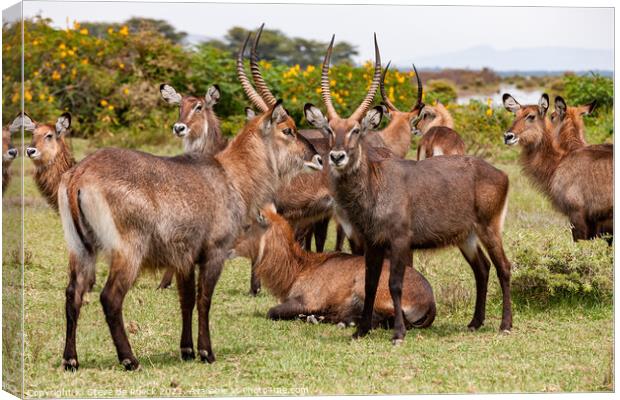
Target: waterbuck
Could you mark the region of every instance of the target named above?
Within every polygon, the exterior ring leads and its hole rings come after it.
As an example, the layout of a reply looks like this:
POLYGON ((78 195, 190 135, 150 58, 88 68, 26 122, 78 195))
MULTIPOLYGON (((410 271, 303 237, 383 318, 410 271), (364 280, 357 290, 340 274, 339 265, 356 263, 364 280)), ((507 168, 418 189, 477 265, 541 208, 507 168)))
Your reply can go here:
POLYGON ((142 268, 171 268, 175 270, 181 304, 183 325, 180 346, 183 359, 194 359, 192 332, 192 313, 196 301, 198 308, 198 352, 202 361, 215 362, 210 339, 209 314, 213 292, 228 253, 243 225, 255 216, 262 204, 271 200, 279 185, 298 173, 315 153, 310 143, 298 135, 294 121, 289 116, 281 102, 277 102, 271 109, 248 123, 226 148, 214 156, 194 153, 173 157, 161 157, 137 151, 109 148, 96 151, 63 176, 59 193, 60 212, 69 252, 69 283, 66 290, 67 333, 63 361, 64 368, 72 370, 79 366, 75 343, 78 317, 89 278, 94 273, 97 254, 103 252, 111 262, 108 278, 100 297, 119 360, 127 370, 135 370, 140 364, 131 349, 125 330, 122 313, 123 299, 142 268), (194 271, 196 263, 199 269, 197 297, 194 271))
POLYGON ((76 164, 71 151, 65 139, 71 127, 71 115, 66 111, 57 120, 53 126, 36 122, 30 118, 26 113, 19 117, 25 131, 32 131, 32 141, 26 149, 26 154, 32 161, 35 166, 34 180, 40 193, 54 210, 58 212, 58 200, 57 195, 62 175, 76 164))
MULTIPOLYGON (((368 109, 380 78, 380 68, 376 70, 371 89, 359 109, 349 118, 343 119, 336 112, 331 101, 328 72, 333 43, 333 37, 324 60, 321 90, 328 118, 313 104, 306 104, 304 109, 307 120, 315 127, 321 129, 331 142, 329 157, 330 185, 338 210, 344 210, 349 224, 364 238, 366 263, 365 296, 362 318, 354 337, 365 336, 370 330, 377 287, 384 258, 389 252, 390 266, 389 286, 395 312, 393 343, 400 343, 406 334, 401 302, 403 278, 406 266, 412 266, 412 249, 438 248, 450 245, 457 245, 475 273, 477 294, 474 316, 468 327, 478 329, 484 323, 488 276, 490 265, 480 245, 486 249, 496 268, 503 296, 503 311, 500 329, 506 331, 512 328, 510 285, 511 266, 504 253, 501 234, 507 208, 508 176, 481 159, 467 156, 435 157, 421 161, 404 160, 380 154, 365 144, 363 137, 381 122, 383 107, 368 109)), ((376 63, 380 66, 380 56, 375 36, 376 63)))
MULTIPOLYGON (((247 229, 235 246, 234 255, 250 258, 256 267, 256 273, 267 288, 282 303, 268 310, 268 319, 295 319, 300 314, 323 316, 328 322, 349 324, 358 322, 364 300, 364 257, 341 253, 311 253, 303 250, 294 237, 294 231, 285 219, 275 211, 275 206, 271 204, 264 207, 254 223, 247 229)), ((432 324, 436 313, 434 297, 431 286, 421 274, 412 268, 408 268, 404 276, 403 299, 403 310, 408 327, 427 327, 432 324)), ((389 293, 388 284, 389 264, 386 260, 383 266, 373 313, 373 325, 394 319, 394 309, 389 293)))
POLYGON ((595 101, 585 105, 573 107, 568 107, 562 96, 557 96, 554 103, 555 107, 555 111, 551 113, 550 117, 556 141, 561 151, 569 152, 589 145, 585 139, 585 129, 583 119, 583 115, 589 115, 594 109, 596 105, 595 101))
MULTIPOLYGON (((568 152, 561 150, 552 130, 552 123, 545 117, 549 106, 549 98, 547 94, 542 95, 537 105, 521 105, 507 92, 503 97, 504 107, 515 115, 512 125, 504 135, 505 145, 521 145, 520 162, 525 173, 533 184, 550 199, 554 207, 569 218, 573 240, 591 239, 600 234, 613 234, 613 146, 609 144, 584 146, 568 152)), ((572 124, 571 119, 565 119, 563 124, 572 124)))
POLYGON ((14 129, 16 133, 19 129, 19 126, 16 128, 13 128, 14 123, 8 128, 4 128, 3 126, 2 133, 2 193, 4 193, 9 184, 10 178, 10 171, 9 169, 11 164, 18 154, 17 149, 12 145, 11 135, 14 129))
POLYGON ((453 129, 454 125, 452 117, 446 107, 442 103, 438 102, 433 105, 424 105, 414 123, 414 132, 416 136, 422 136, 418 144, 417 155, 417 160, 421 160, 435 156, 444 155, 465 155, 465 145, 459 134, 453 129))

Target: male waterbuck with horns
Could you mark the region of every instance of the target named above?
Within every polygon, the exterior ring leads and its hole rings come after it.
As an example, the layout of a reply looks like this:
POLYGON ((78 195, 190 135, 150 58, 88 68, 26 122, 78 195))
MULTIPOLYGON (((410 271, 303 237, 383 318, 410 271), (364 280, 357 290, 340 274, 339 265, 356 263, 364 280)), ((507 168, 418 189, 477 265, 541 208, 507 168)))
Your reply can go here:
POLYGON ((333 38, 323 63, 322 95, 327 111, 327 118, 313 104, 305 104, 306 119, 314 126, 322 130, 331 140, 329 159, 330 184, 338 210, 344 210, 348 221, 364 239, 366 250, 365 298, 362 318, 354 337, 365 336, 371 328, 372 315, 377 287, 384 258, 389 252, 390 266, 389 287, 395 310, 394 343, 400 343, 406 334, 401 302, 403 278, 406 267, 412 265, 412 249, 436 248, 452 245, 458 246, 474 272, 477 292, 474 316, 468 327, 478 329, 484 323, 488 276, 490 265, 480 245, 486 249, 496 268, 503 296, 503 312, 500 329, 506 331, 512 328, 510 285, 511 266, 504 253, 501 234, 507 207, 508 179, 506 174, 480 159, 466 156, 439 157, 417 162, 382 155, 365 144, 363 137, 380 123, 383 109, 379 106, 368 110, 380 79, 381 72, 379 51, 375 38, 376 66, 373 81, 365 99, 351 117, 343 119, 335 111, 330 94, 328 73, 333 38))
MULTIPOLYGON (((241 235, 233 253, 237 256, 249 257, 256 266, 257 274, 271 293, 278 298, 281 304, 271 308, 267 316, 272 319, 295 319, 301 314, 310 314, 324 317, 328 322, 349 324, 358 322, 364 299, 364 257, 341 253, 312 253, 303 250, 294 238, 294 232, 286 220, 276 212, 274 204, 264 206, 257 220, 241 235)), ((422 328, 430 326, 434 320, 436 311, 434 298, 431 286, 423 276, 412 267, 405 272, 403 292, 403 309, 408 327, 422 328)), ((373 313, 373 326, 394 319, 394 310, 388 288, 389 263, 385 261, 383 266, 373 313)))
POLYGON ((247 124, 226 148, 214 156, 192 153, 174 157, 160 157, 137 151, 118 149, 102 149, 89 156, 63 177, 59 193, 60 212, 69 252, 69 282, 66 292, 67 333, 63 361, 65 369, 77 369, 76 328, 83 297, 90 276, 94 273, 97 254, 103 252, 110 261, 109 277, 100 297, 119 360, 127 370, 138 369, 139 363, 131 349, 124 327, 122 311, 123 299, 142 268, 170 268, 175 269, 182 311, 181 355, 183 359, 194 359, 192 332, 192 313, 196 301, 198 308, 198 352, 202 361, 211 362, 215 360, 210 338, 209 315, 213 292, 227 255, 242 227, 255 216, 261 205, 270 200, 280 184, 299 172, 315 154, 311 144, 298 135, 295 124, 281 103, 277 102, 272 108, 247 124), (197 297, 194 264, 199 266, 197 297))
MULTIPOLYGON (((556 209, 566 215, 570 220, 573 240, 591 239, 600 234, 613 234, 613 146, 608 144, 586 146, 567 152, 560 149, 552 131, 551 122, 545 117, 550 103, 547 94, 542 95, 538 105, 521 105, 507 92, 503 97, 503 102, 506 109, 516 115, 512 125, 504 135, 504 144, 513 145, 519 144, 522 148, 520 161, 524 172, 537 187, 548 196, 556 209)), ((569 119, 564 123, 572 123, 569 119)))

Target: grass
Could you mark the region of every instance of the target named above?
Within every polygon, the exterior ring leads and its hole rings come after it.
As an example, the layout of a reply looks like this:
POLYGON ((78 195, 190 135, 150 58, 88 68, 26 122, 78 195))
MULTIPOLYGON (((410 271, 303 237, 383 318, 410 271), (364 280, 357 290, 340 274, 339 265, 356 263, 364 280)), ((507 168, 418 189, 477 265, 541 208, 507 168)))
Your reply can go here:
MULTIPOLYGON (((26 159, 25 253, 25 393, 26 397, 194 396, 221 395, 454 393, 499 392, 613 391, 613 309, 611 300, 586 300, 578 298, 541 303, 531 299, 517 299, 514 303, 514 328, 511 335, 499 334, 501 303, 496 275, 491 273, 486 325, 479 331, 471 334, 466 328, 472 314, 475 289, 472 273, 456 249, 416 253, 414 264, 433 285, 437 303, 438 315, 431 329, 409 331, 403 346, 393 347, 390 342, 391 331, 375 330, 364 340, 350 341, 353 328, 341 329, 331 325, 312 325, 300 321, 272 322, 265 318, 267 310, 277 301, 265 292, 254 298, 249 296, 249 262, 239 259, 228 262, 217 287, 212 308, 211 328, 217 362, 211 365, 181 361, 178 354, 180 319, 176 290, 155 291, 159 276, 142 275, 125 300, 124 313, 131 343, 142 367, 138 372, 124 372, 119 364, 98 298, 107 276, 107 265, 100 261, 97 267, 97 283, 82 309, 78 329, 78 351, 81 367, 77 373, 65 373, 60 367, 65 332, 64 291, 67 281, 67 257, 59 218, 38 195, 30 177, 31 165, 26 159)), ((543 246, 573 246, 567 220, 552 210, 548 201, 535 191, 515 164, 498 165, 509 174, 511 182, 509 210, 505 227, 504 242, 509 259, 528 246, 540 250, 543 246)), ((3 198, 4 206, 10 209, 19 193, 14 184, 3 198)), ((4 212, 3 227, 14 229, 19 227, 15 214, 4 212)), ((80 157, 89 149, 86 142, 75 140, 74 145, 80 157)), ((12 264, 5 251, 5 290, 7 269, 12 264)), ((334 232, 330 231, 328 248, 333 248, 334 232)), ((15 351, 15 342, 6 342, 5 346, 15 351)), ((10 300, 5 291, 5 315, 10 300)), ((513 265, 514 276, 518 275, 520 265, 513 265)), ((17 380, 12 390, 20 390, 17 380)), ((614 265, 609 265, 609 277, 614 265)))

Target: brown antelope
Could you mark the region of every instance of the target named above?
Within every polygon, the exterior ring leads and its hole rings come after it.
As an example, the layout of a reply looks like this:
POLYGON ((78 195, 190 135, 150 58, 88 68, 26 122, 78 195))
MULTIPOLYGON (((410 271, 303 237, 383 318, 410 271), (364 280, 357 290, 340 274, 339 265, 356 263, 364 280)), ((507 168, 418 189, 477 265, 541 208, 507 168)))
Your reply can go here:
POLYGON ((2 148, 3 146, 2 155, 2 193, 4 193, 9 184, 10 178, 10 172, 9 168, 14 159, 17 157, 17 149, 13 146, 11 138, 12 131, 11 128, 2 128, 2 148))
POLYGON ((57 195, 62 175, 76 164, 71 151, 65 139, 71 126, 71 115, 68 113, 63 113, 57 120, 54 126, 50 125, 38 123, 32 120, 28 115, 24 114, 21 120, 25 130, 32 131, 32 139, 30 144, 26 149, 26 154, 32 161, 35 166, 34 180, 41 194, 55 211, 58 211, 58 197, 57 195))
POLYGON ((370 90, 359 108, 348 119, 341 118, 333 107, 329 86, 329 63, 333 45, 333 37, 324 60, 322 71, 321 90, 327 113, 327 118, 313 104, 306 104, 304 109, 307 120, 315 127, 321 129, 330 139, 329 168, 330 186, 337 205, 336 212, 344 211, 348 222, 364 239, 366 266, 364 307, 361 320, 354 338, 366 335, 370 330, 377 287, 384 259, 389 251, 390 266, 389 289, 394 304, 395 316, 393 343, 400 343, 406 334, 401 305, 403 277, 407 266, 412 266, 412 249, 436 248, 457 245, 475 273, 477 294, 474 316, 469 325, 470 329, 478 329, 484 323, 489 264, 480 244, 486 249, 496 268, 503 296, 503 311, 500 329, 506 331, 512 328, 510 285, 511 266, 504 253, 501 234, 507 207, 508 175, 476 157, 460 156, 430 158, 422 162, 403 160, 383 154, 365 144, 362 138, 380 123, 383 107, 369 108, 380 79, 381 71, 379 50, 375 38, 376 68, 370 90), (448 203, 450 207, 437 207, 448 203))
MULTIPOLYGON (((328 223, 332 213, 328 189, 321 172, 316 173, 299 175, 281 188, 276 197, 276 204, 279 210, 296 229, 296 236, 310 251, 312 235, 314 235, 317 252, 323 252, 327 234, 328 223)), ((262 24, 254 39, 250 54, 250 65, 252 76, 256 89, 251 84, 245 73, 243 59, 251 34, 250 32, 238 53, 236 67, 239 80, 247 97, 256 108, 262 112, 275 103, 275 97, 271 92, 263 78, 259 67, 257 49, 264 25, 262 24)), ((316 129, 303 129, 298 132, 311 142, 320 155, 325 155, 328 149, 322 134, 316 129)), ((255 116, 253 109, 246 108, 246 116, 249 120, 255 116)))
POLYGON ((422 136, 418 144, 417 155, 417 160, 421 160, 435 156, 444 155, 465 155, 465 145, 461 137, 453 128, 453 119, 446 107, 442 103, 438 102, 434 105, 424 105, 414 123, 414 133, 418 136, 422 136))
POLYGON ((175 136, 182 138, 185 152, 201 152, 207 154, 214 154, 225 148, 228 142, 221 132, 219 121, 213 110, 213 106, 219 101, 220 92, 217 86, 210 87, 207 91, 206 95, 202 98, 191 96, 182 96, 171 86, 163 83, 160 87, 160 92, 162 97, 168 104, 179 105, 179 117, 176 123, 174 123, 172 130, 175 136))
POLYGON ((561 151, 569 152, 584 147, 588 145, 585 139, 585 129, 583 119, 583 115, 588 115, 592 112, 596 105, 595 101, 582 106, 572 107, 568 107, 561 96, 555 97, 555 110, 550 117, 556 141, 561 151))
POLYGON ((69 252, 69 282, 66 292, 67 333, 63 361, 64 369, 77 369, 78 361, 75 343, 77 323, 83 296, 90 275, 94 274, 97 254, 103 252, 110 261, 109 277, 101 294, 101 300, 120 363, 129 371, 140 366, 131 349, 125 330, 122 313, 123 300, 141 269, 174 267, 180 296, 183 324, 180 347, 183 360, 194 358, 192 331, 192 313, 196 301, 198 308, 198 352, 202 361, 211 362, 215 360, 210 338, 209 315, 213 292, 227 255, 243 225, 255 216, 262 204, 271 199, 280 184, 299 172, 315 153, 310 143, 298 135, 295 124, 281 103, 277 102, 271 109, 248 123, 226 148, 214 156, 192 153, 174 157, 161 157, 137 151, 122 149, 102 149, 88 156, 69 173, 64 175, 59 192, 60 212, 69 252), (194 264, 199 266, 197 297, 194 276, 194 264))
MULTIPOLYGON (((586 146, 567 152, 560 148, 552 130, 552 123, 545 118, 549 105, 549 99, 546 93, 542 95, 538 105, 521 105, 507 92, 503 97, 503 102, 506 109, 516 115, 512 125, 504 135, 505 145, 521 145, 521 164, 524 172, 537 187, 548 196, 555 208, 569 218, 573 240, 591 239, 600 234, 608 233, 613 235, 613 174, 613 146, 608 144, 586 146)), ((562 124, 573 124, 570 118, 564 118, 562 124)))
MULTIPOLYGON (((311 253, 303 250, 294 237, 294 232, 286 220, 276 212, 275 206, 271 204, 263 208, 257 219, 240 238, 233 252, 237 256, 249 257, 256 266, 256 273, 267 288, 282 303, 268 310, 268 319, 295 319, 300 314, 310 314, 324 317, 328 322, 349 324, 358 322, 364 300, 364 257, 341 253, 311 253)), ((421 274, 412 268, 408 268, 404 276, 403 299, 403 310, 408 327, 426 328, 432 324, 436 313, 434 297, 431 286, 421 274)), ((388 287, 389 261, 384 261, 373 311, 373 324, 381 323, 386 320, 394 320, 394 310, 388 287)))

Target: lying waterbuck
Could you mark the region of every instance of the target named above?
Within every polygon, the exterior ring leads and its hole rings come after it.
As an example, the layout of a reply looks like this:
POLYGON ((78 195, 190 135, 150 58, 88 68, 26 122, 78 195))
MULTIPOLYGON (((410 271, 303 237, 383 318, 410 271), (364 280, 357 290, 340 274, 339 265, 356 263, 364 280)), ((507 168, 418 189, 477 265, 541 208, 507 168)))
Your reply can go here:
POLYGON ((194 359, 192 332, 192 313, 196 301, 198 308, 198 352, 202 361, 213 362, 215 358, 210 341, 209 314, 213 292, 228 253, 243 225, 255 216, 261 205, 270 200, 280 184, 298 173, 315 153, 310 143, 298 135, 295 124, 281 103, 277 102, 269 111, 249 122, 224 150, 214 156, 192 153, 174 157, 160 157, 137 151, 121 149, 101 149, 90 155, 63 177, 59 191, 60 212, 69 252, 69 282, 66 292, 67 333, 63 361, 65 369, 77 369, 76 329, 83 296, 90 276, 94 273, 97 254, 103 252, 110 261, 109 277, 100 297, 119 360, 128 371, 138 368, 139 364, 131 349, 125 330, 122 313, 123 299, 142 268, 174 268, 178 285, 183 324, 180 347, 183 359, 194 359), (197 297, 194 273, 194 264, 199 266, 197 297))
POLYGON ((18 125, 13 124, 8 128, 2 128, 2 133, 2 193, 4 193, 10 181, 10 166, 13 161, 17 156, 18 153, 16 148, 12 145, 11 134, 20 130, 18 125))
POLYGON ((200 98, 192 96, 183 96, 176 91, 173 87, 167 84, 161 84, 160 91, 162 97, 168 104, 179 105, 179 117, 176 123, 174 123, 172 130, 175 136, 182 138, 185 152, 201 152, 207 154, 214 154, 224 149, 229 141, 222 135, 218 118, 213 110, 213 106, 220 100, 220 89, 216 86, 210 87, 204 97, 200 98))
MULTIPOLYGON (((250 258, 255 266, 257 275, 272 294, 277 297, 281 304, 270 309, 267 317, 271 319, 295 319, 300 314, 310 314, 324 317, 328 322, 349 324, 359 322, 365 295, 364 286, 365 265, 363 256, 354 256, 343 253, 311 253, 303 250, 294 237, 294 232, 286 220, 276 212, 275 206, 271 204, 263 208, 256 221, 240 237, 233 254, 250 258)), ((436 315, 435 302, 431 286, 425 278, 413 268, 405 270, 403 292, 403 310, 407 327, 423 328, 431 325, 436 315)), ((373 311, 373 325, 394 319, 394 310, 388 287, 389 261, 384 261, 373 311)))
MULTIPOLYGON (((613 234, 613 146, 609 144, 584 146, 567 152, 560 149, 552 131, 551 122, 545 117, 549 106, 548 94, 542 94, 538 105, 521 105, 507 92, 503 97, 503 102, 506 109, 516 115, 512 125, 504 135, 504 142, 508 145, 520 145, 522 149, 520 161, 524 172, 541 191, 548 196, 555 208, 570 219, 573 240, 591 239, 600 234, 613 234)), ((565 119, 563 124, 572 124, 571 119, 565 119)))
POLYGON ((58 200, 57 195, 62 175, 76 164, 71 151, 65 139, 71 127, 71 116, 67 111, 59 117, 54 125, 42 124, 34 121, 26 113, 19 117, 25 131, 32 131, 32 137, 31 143, 26 149, 26 154, 32 161, 35 166, 34 180, 40 193, 54 210, 58 212, 58 200))
MULTIPOLYGON (((412 249, 436 248, 452 245, 458 246, 474 272, 477 292, 474 316, 468 327, 478 329, 484 322, 488 276, 490 265, 480 245, 486 249, 496 268, 503 296, 503 312, 500 330, 510 330, 512 326, 510 287, 511 266, 504 253, 501 234, 507 207, 508 176, 481 159, 465 156, 439 157, 417 162, 383 155, 365 145, 363 137, 381 122, 383 108, 378 106, 366 112, 373 98, 367 96, 360 111, 345 120, 336 113, 331 100, 328 74, 333 38, 323 63, 322 95, 328 114, 327 119, 317 107, 307 103, 304 110, 307 120, 314 126, 322 130, 331 140, 329 159, 330 184, 338 210, 344 210, 349 224, 364 238, 366 260, 365 299, 362 318, 354 337, 365 336, 370 330, 377 287, 384 258, 389 251, 390 267, 389 286, 395 312, 394 343, 399 343, 406 336, 401 301, 404 271, 412 265, 412 249)), ((374 77, 369 96, 379 83, 380 69, 374 77)), ((380 65, 380 54, 375 40, 377 65, 380 65)))
POLYGON ((596 105, 595 101, 582 106, 568 107, 562 96, 557 96, 554 103, 555 107, 555 111, 550 116, 555 138, 561 151, 569 152, 587 146, 588 144, 585 138, 585 129, 583 120, 583 116, 591 114, 596 105))

